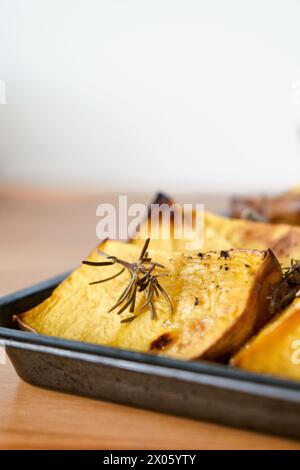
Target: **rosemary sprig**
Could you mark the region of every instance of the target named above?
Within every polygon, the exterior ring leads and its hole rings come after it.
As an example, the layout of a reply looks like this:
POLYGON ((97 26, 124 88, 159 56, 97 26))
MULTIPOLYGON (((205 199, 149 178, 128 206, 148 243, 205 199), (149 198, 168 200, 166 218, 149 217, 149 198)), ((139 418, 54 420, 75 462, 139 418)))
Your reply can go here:
MULTIPOLYGON (((145 300, 144 304, 139 308, 138 313, 142 311, 144 308, 149 307, 151 318, 155 319, 154 296, 159 297, 160 292, 168 304, 170 314, 173 314, 173 307, 170 298, 157 279, 168 274, 164 273, 154 273, 157 268, 166 269, 163 265, 154 261, 149 257, 147 252, 150 241, 149 237, 145 242, 137 262, 131 263, 119 258, 107 254, 99 250, 99 254, 108 260, 101 262, 85 261, 82 263, 89 266, 107 266, 117 264, 121 265, 122 269, 115 274, 107 278, 89 283, 93 285, 109 281, 121 275, 126 269, 130 274, 130 281, 119 297, 116 302, 108 311, 111 312, 120 307, 116 314, 121 315, 128 307, 130 313, 135 313, 136 299, 137 292, 144 292, 145 300)), ((133 321, 138 315, 133 315, 121 321, 121 323, 127 323, 133 321)))
POLYGON ((282 269, 285 271, 282 281, 274 288, 272 290, 271 300, 269 309, 270 309, 271 314, 278 313, 287 307, 294 299, 297 296, 300 289, 300 261, 296 260, 291 260, 291 265, 282 269))

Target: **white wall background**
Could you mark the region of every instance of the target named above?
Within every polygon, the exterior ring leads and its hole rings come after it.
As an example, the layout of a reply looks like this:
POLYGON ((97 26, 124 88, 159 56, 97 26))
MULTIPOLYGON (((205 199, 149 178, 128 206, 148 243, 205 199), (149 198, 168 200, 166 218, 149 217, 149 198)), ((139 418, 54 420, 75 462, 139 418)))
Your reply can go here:
POLYGON ((292 86, 300 90, 300 37, 300 0, 150 0, 0 0, 0 79, 6 82, 6 104, 0 105, 0 181, 51 184, 77 184, 102 188, 129 189, 154 188, 173 189, 231 189, 282 188, 300 182, 300 95, 292 86))

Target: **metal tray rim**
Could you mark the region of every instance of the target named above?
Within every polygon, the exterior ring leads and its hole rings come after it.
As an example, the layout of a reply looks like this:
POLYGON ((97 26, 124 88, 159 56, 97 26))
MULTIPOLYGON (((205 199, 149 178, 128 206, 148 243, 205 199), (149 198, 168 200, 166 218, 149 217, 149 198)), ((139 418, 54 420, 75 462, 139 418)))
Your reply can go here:
MULTIPOLYGON (((40 351, 49 348, 65 351, 69 353, 76 353, 100 357, 105 357, 114 360, 132 362, 160 368, 166 368, 181 371, 191 372, 208 376, 238 381, 245 384, 252 384, 263 385, 279 389, 283 392, 292 391, 300 393, 300 383, 286 379, 283 379, 272 376, 244 371, 225 365, 201 361, 187 361, 158 356, 134 351, 82 342, 26 332, 12 328, 0 327, 0 345, 9 346, 13 342, 15 346, 27 348, 25 345, 38 346, 40 351)), ((54 289, 70 272, 66 272, 34 285, 10 294, 0 298, 0 308, 7 305, 47 289, 54 289)))

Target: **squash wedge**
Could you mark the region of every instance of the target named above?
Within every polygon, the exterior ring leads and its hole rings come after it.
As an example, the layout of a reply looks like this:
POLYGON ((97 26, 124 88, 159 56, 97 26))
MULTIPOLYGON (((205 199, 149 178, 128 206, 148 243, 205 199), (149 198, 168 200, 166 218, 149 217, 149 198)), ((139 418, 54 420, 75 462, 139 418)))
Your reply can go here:
POLYGON ((287 307, 283 313, 278 316, 232 358, 231 365, 257 373, 263 373, 290 379, 300 380, 300 298, 295 298, 295 300, 287 307))
POLYGON ((260 249, 265 249, 270 248, 283 266, 289 265, 292 259, 300 259, 300 227, 284 224, 273 224, 250 221, 246 220, 232 219, 206 212, 205 217, 205 233, 210 227, 220 236, 228 241, 231 246, 235 248, 260 249))
MULTIPOLYGON (((170 253, 151 249, 151 243, 148 253, 153 260, 162 264, 166 268, 159 268, 168 276, 159 278, 161 285, 168 294, 173 306, 173 313, 171 314, 164 296, 154 297, 155 317, 151 319, 148 306, 139 311, 145 300, 143 292, 137 294, 135 310, 136 314, 135 320, 125 323, 120 322, 132 315, 126 310, 119 315, 114 311, 108 312, 128 283, 130 275, 127 271, 115 278, 103 283, 92 285, 88 284, 113 275, 120 269, 117 265, 96 267, 82 265, 57 287, 49 298, 31 310, 15 317, 20 327, 43 334, 104 345, 168 356, 181 359, 189 359, 204 358, 212 360, 220 360, 236 352, 250 336, 269 320, 270 290, 282 280, 282 270, 277 260, 271 251, 239 250, 230 250, 226 252, 215 251, 202 254, 198 252, 180 253, 170 253)), ((137 261, 141 250, 132 244, 126 244, 114 241, 107 241, 100 245, 103 252, 131 262, 137 261)), ((94 262, 104 261, 96 249, 87 260, 94 262)))
MULTIPOLYGON (((261 250, 271 249, 282 265, 285 266, 289 265, 292 259, 300 259, 300 227, 284 224, 276 224, 264 223, 238 219, 232 219, 205 211, 204 216, 204 224, 198 228, 198 233, 195 232, 195 243, 198 240, 203 240, 202 244, 194 245, 193 249, 204 250, 202 251, 236 248, 241 248, 261 250), (199 233, 203 229, 203 234, 199 233)), ((190 241, 184 238, 174 239, 174 220, 172 220, 170 226, 170 235, 169 239, 152 239, 152 247, 163 250, 172 251, 188 251, 190 241)), ((151 229, 151 222, 147 221, 141 229, 141 233, 147 233, 148 228, 151 229)), ((137 238, 131 242, 138 246, 142 246, 143 241, 137 238)), ((192 212, 192 219, 196 217, 195 211, 192 212)), ((171 205, 173 201, 171 199, 169 203, 171 205)))
POLYGON ((296 187, 289 191, 272 197, 267 196, 241 197, 232 198, 230 202, 230 210, 232 217, 239 218, 250 218, 248 217, 258 218, 271 223, 285 223, 293 225, 300 225, 300 187, 296 187))

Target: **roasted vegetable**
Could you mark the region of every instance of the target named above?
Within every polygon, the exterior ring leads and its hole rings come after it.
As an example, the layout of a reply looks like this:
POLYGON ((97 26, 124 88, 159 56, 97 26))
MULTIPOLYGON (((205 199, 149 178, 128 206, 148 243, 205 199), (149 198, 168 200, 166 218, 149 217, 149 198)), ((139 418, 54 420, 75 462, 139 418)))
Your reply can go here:
POLYGON ((252 340, 236 354, 231 361, 232 365, 240 368, 259 373, 270 374, 276 376, 280 376, 284 378, 300 380, 300 299, 296 297, 292 304, 290 304, 282 314, 278 316, 268 325, 252 340))
POLYGON ((272 197, 268 196, 246 197, 236 197, 231 199, 230 208, 231 216, 235 218, 251 219, 274 223, 285 223, 295 225, 300 225, 300 186, 288 192, 272 197))
POLYGON ((265 249, 270 248, 284 267, 290 265, 292 259, 300 259, 300 227, 292 226, 284 224, 269 224, 245 220, 231 219, 206 212, 205 217, 205 234, 211 228, 220 236, 224 239, 234 248, 261 249, 265 249))
MULTIPOLYGON (((151 236, 151 244, 152 248, 169 252, 182 252, 196 250, 201 250, 205 251, 214 250, 230 249, 234 247, 231 241, 222 236, 219 229, 219 225, 214 223, 214 221, 208 221, 207 216, 208 212, 204 215, 202 223, 195 227, 193 227, 196 216, 197 216, 194 210, 188 218, 191 219, 191 223, 188 222, 185 224, 190 226, 190 232, 193 236, 193 238, 189 239, 185 237, 185 233, 182 231, 182 237, 175 234, 175 227, 176 223, 180 223, 180 227, 183 227, 183 222, 176 217, 171 219, 165 228, 165 236, 162 236, 162 219, 159 220, 159 227, 154 226, 150 219, 143 224, 137 237, 130 242, 138 247, 142 247, 144 240, 147 236, 151 236)), ((164 211, 168 211, 167 207, 164 211)), ((183 217, 181 213, 179 217, 183 217)), ((179 230, 179 235, 181 234, 179 230)))
MULTIPOLYGON (((128 269, 112 279, 120 270, 120 266, 108 264, 110 260, 126 260, 131 263, 139 259, 140 249, 132 244, 108 241, 101 245, 100 249, 114 258, 108 256, 106 264, 98 267, 83 265, 77 269, 60 285, 56 288, 51 297, 38 306, 16 318, 21 328, 43 334, 169 356, 182 359, 195 359, 200 357, 213 360, 219 360, 237 351, 253 333, 269 320, 269 309, 271 290, 282 280, 282 272, 279 264, 271 251, 235 250, 201 253, 197 252, 183 253, 171 253, 154 250, 150 247, 143 255, 143 259, 150 259, 162 265, 151 271, 151 275, 168 274, 158 278, 172 305, 172 314, 166 298, 160 291, 152 297, 155 312, 154 319, 150 316, 149 304, 140 309, 145 302, 145 292, 136 291, 135 305, 133 314, 128 311, 133 302, 119 315, 111 309, 130 280, 128 269), (89 284, 109 277, 109 281, 91 285, 89 284), (127 319, 132 320, 126 323, 121 322, 127 319)), ((96 262, 103 263, 103 257, 95 250, 88 259, 89 265, 96 262)))
MULTIPOLYGON (((236 248, 256 249, 260 250, 271 249, 284 267, 290 265, 292 259, 300 259, 300 227, 293 226, 285 224, 270 224, 245 220, 231 219, 205 211, 204 218, 204 225, 199 225, 198 230, 195 234, 193 249, 198 249, 202 251, 236 248)), ((152 240, 152 246, 158 249, 169 251, 189 251, 191 241, 184 238, 178 239, 174 239, 174 225, 176 222, 172 219, 169 239, 165 239, 159 238, 152 240)), ((151 223, 146 221, 141 230, 142 233, 152 233, 147 230, 151 228, 151 223)), ((131 242, 141 247, 144 240, 136 239, 131 242)), ((191 215, 195 218, 195 212, 191 215)))

